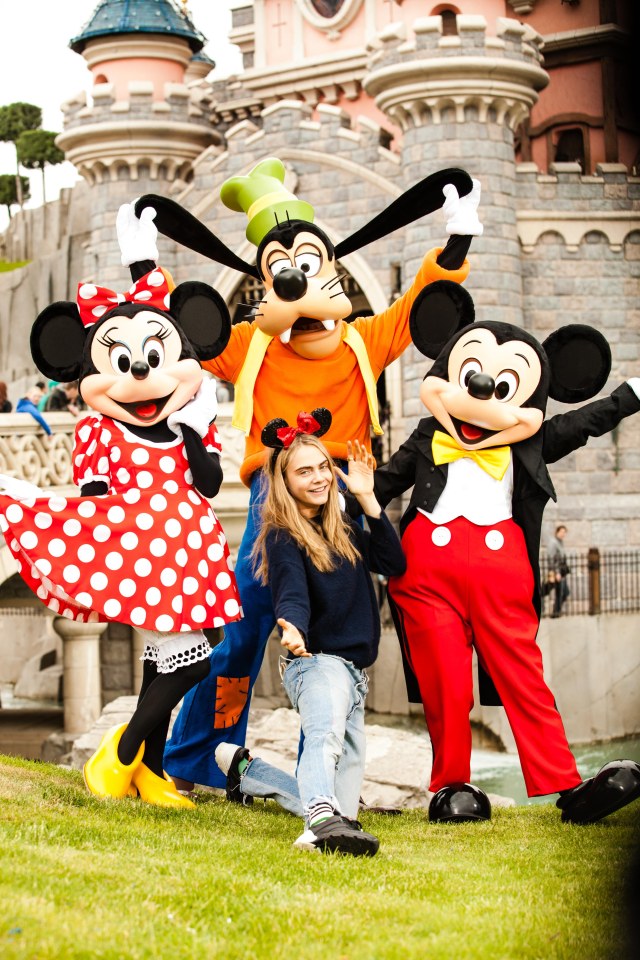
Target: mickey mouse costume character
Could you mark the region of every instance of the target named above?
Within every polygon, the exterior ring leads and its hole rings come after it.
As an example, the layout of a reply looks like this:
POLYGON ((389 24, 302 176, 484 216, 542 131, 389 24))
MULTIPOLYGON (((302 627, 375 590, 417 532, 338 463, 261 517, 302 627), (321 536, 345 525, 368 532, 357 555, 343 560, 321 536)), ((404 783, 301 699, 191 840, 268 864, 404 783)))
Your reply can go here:
MULTIPOLYGON (((200 361, 215 357, 229 341, 230 322, 226 305, 216 291, 204 283, 184 283, 172 290, 169 275, 140 261, 132 266, 133 285, 124 296, 88 283, 78 284, 78 302, 56 302, 37 317, 31 333, 32 356, 44 376, 61 381, 80 379, 80 393, 93 410, 76 425, 72 475, 82 496, 68 498, 25 489, 5 478, 7 494, 0 496, 0 525, 23 578, 48 608, 75 621, 115 621, 133 625, 145 638, 143 679, 138 705, 129 723, 110 729, 84 769, 86 785, 95 795, 117 797, 138 793, 144 801, 163 806, 193 807, 163 773, 162 758, 171 712, 186 692, 208 673, 210 647, 202 629, 221 626, 242 616, 225 536, 207 499, 216 496, 222 479, 219 437, 213 422, 216 412, 215 385, 203 379, 200 361)), ((118 219, 119 234, 126 225, 128 208, 121 208, 118 219)))
POLYGON ((483 232, 477 214, 480 189, 463 170, 451 169, 432 174, 403 194, 356 233, 335 245, 315 223, 312 205, 295 197, 284 185, 285 167, 276 157, 260 162, 247 176, 234 177, 222 185, 221 198, 229 208, 248 214, 247 238, 258 247, 255 266, 239 258, 194 217, 172 200, 154 195, 142 196, 134 206, 140 218, 153 208, 158 229, 167 236, 217 262, 262 280, 267 291, 256 307, 253 321, 234 324, 227 349, 204 366, 219 378, 236 384, 233 424, 246 434, 246 451, 239 475, 251 489, 248 520, 237 558, 236 572, 245 615, 244 621, 225 629, 225 638, 212 653, 210 676, 186 697, 165 752, 165 769, 182 780, 224 788, 225 778, 213 760, 217 743, 226 741, 244 744, 250 698, 275 621, 270 592, 255 579, 250 556, 260 526, 259 511, 264 495, 262 469, 268 455, 261 442, 262 425, 278 415, 292 423, 300 409, 314 409, 328 395, 335 415, 324 442, 332 457, 345 460, 347 439, 354 438, 370 451, 370 432, 381 434, 376 389, 378 376, 410 345, 409 313, 421 289, 435 280, 465 281, 470 267, 465 259, 472 237, 483 232), (346 322, 352 309, 339 275, 336 260, 443 206, 443 195, 449 240, 445 248, 429 251, 408 291, 381 314, 346 322))
POLYGON ((391 578, 388 586, 412 698, 422 702, 433 749, 431 820, 489 819, 491 806, 484 792, 470 784, 472 681, 472 647, 478 654, 482 702, 503 703, 516 743, 529 797, 559 792, 563 819, 582 824, 602 818, 640 795, 640 765, 628 760, 610 762, 593 778, 582 783, 552 694, 544 681, 541 654, 536 642, 540 613, 539 550, 543 508, 555 494, 546 466, 585 444, 589 437, 603 435, 640 409, 640 378, 632 378, 606 398, 544 421, 547 398, 576 404, 600 392, 612 367, 609 345, 599 331, 583 325, 562 326, 541 345, 530 333, 510 324, 488 321, 474 323, 473 301, 463 288, 445 281, 429 286, 415 302, 411 319, 414 343, 425 356, 436 358, 421 387, 421 399, 432 416, 421 420, 411 436, 375 475, 375 492, 382 506, 412 487, 411 501, 400 523, 407 564, 405 575, 391 578), (427 326, 419 322, 425 310, 431 319, 427 326))

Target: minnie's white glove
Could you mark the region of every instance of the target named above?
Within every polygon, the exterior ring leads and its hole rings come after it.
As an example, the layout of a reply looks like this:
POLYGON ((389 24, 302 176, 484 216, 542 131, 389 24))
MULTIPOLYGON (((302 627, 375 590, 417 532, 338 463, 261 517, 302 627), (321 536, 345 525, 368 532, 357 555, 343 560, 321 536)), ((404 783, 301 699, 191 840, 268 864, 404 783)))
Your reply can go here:
POLYGON ((481 236, 483 232, 483 226, 478 217, 477 209, 480 201, 481 185, 478 180, 472 179, 473 187, 470 193, 460 198, 456 188, 453 184, 448 184, 443 187, 443 192, 446 197, 442 208, 446 217, 446 223, 445 230, 448 235, 473 236, 481 236))
POLYGON ((640 377, 628 378, 627 382, 640 401, 640 377))
POLYGON ((0 492, 8 495, 13 499, 19 501, 24 501, 45 495, 44 491, 38 487, 25 480, 18 478, 0 474, 0 492))
POLYGON ((145 207, 138 218, 135 213, 136 200, 130 203, 121 205, 116 218, 116 232, 121 254, 121 262, 123 266, 128 266, 135 262, 147 260, 158 261, 157 236, 157 229, 153 221, 156 216, 156 210, 151 207, 145 207))
POLYGON ((167 419, 167 424, 178 436, 182 436, 181 423, 191 427, 203 438, 207 434, 210 425, 216 416, 218 409, 215 380, 208 378, 204 378, 200 387, 194 397, 179 410, 172 413, 167 419))

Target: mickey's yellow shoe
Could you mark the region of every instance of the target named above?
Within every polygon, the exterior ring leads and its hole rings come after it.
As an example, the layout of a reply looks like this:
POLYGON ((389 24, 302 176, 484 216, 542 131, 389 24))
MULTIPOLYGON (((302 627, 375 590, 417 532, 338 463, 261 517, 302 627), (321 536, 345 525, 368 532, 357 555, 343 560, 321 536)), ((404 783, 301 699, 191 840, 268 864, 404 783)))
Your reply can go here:
POLYGON ((174 783, 171 779, 160 778, 147 767, 144 763, 140 763, 133 776, 133 782, 139 793, 140 799, 148 803, 165 807, 182 808, 195 808, 195 803, 178 792, 174 783))
POLYGON ((84 766, 83 771, 85 783, 90 792, 97 796, 104 797, 120 798, 133 795, 131 789, 133 774, 141 762, 144 751, 144 742, 142 743, 136 756, 132 763, 128 765, 122 764, 118 758, 117 748, 123 733, 127 726, 126 722, 107 731, 102 740, 98 749, 84 766))

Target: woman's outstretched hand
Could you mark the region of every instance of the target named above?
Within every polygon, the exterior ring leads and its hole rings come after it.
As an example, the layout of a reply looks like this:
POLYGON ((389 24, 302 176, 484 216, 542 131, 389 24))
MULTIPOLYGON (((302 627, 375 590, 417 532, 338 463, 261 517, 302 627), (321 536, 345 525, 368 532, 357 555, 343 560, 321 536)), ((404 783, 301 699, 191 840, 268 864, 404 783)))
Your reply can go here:
POLYGON ((297 628, 291 623, 282 618, 278 618, 277 623, 282 629, 282 633, 281 644, 296 656, 307 657, 312 655, 306 651, 304 639, 297 628))
POLYGON ((375 518, 380 516, 381 510, 374 493, 374 469, 375 461, 373 455, 357 440, 347 442, 348 473, 344 473, 340 468, 336 466, 336 471, 343 481, 348 489, 358 500, 365 514, 375 518))

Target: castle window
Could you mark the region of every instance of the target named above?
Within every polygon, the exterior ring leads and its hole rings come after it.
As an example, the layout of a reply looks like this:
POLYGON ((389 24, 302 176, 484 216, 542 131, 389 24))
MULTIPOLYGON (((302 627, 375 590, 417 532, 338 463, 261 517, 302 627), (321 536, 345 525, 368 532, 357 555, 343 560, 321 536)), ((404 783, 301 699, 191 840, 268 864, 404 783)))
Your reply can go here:
POLYGON ((584 134, 582 129, 578 127, 572 127, 557 132, 557 140, 555 137, 554 162, 576 162, 580 164, 583 171, 586 169, 585 160, 585 151, 584 134))
POLYGON ((457 16, 455 12, 449 9, 450 10, 443 10, 440 14, 442 18, 442 32, 443 36, 450 36, 458 34, 457 23, 457 16))

